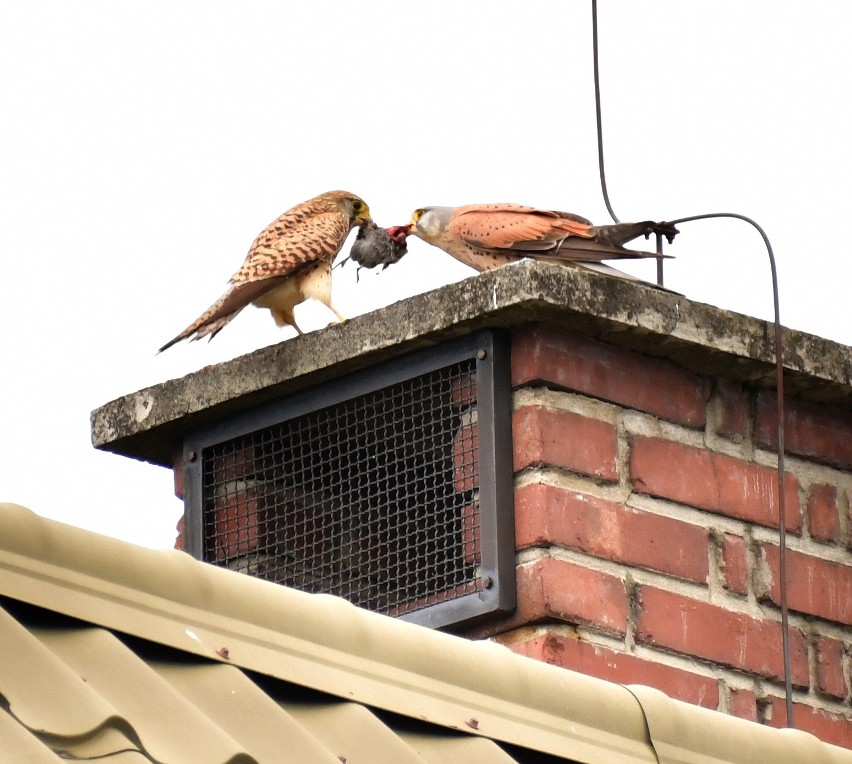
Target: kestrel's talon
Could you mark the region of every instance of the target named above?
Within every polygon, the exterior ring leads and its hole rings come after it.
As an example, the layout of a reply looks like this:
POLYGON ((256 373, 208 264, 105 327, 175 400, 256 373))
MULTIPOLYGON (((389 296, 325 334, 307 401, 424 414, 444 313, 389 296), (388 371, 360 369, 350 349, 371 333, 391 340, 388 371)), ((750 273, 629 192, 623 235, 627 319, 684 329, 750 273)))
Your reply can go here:
POLYGON ((278 325, 291 325, 301 334, 293 316, 293 307, 309 298, 314 298, 325 304, 340 318, 339 313, 330 305, 332 263, 353 227, 372 225, 368 205, 356 195, 343 191, 334 191, 317 196, 290 209, 269 225, 254 241, 241 268, 231 279, 228 291, 191 325, 161 348, 159 353, 184 339, 198 339, 205 336, 213 337, 249 303, 269 309, 278 325))

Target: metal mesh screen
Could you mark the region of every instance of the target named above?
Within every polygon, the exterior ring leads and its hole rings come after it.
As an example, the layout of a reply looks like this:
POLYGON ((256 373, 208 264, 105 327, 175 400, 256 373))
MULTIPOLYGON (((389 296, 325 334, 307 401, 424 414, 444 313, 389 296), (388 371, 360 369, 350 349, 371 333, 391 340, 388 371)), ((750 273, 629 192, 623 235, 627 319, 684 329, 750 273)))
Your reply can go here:
POLYGON ((202 449, 201 481, 203 557, 209 562, 313 593, 333 593, 368 609, 397 616, 480 591, 483 586, 479 498, 479 437, 477 409, 476 359, 470 358, 202 449))

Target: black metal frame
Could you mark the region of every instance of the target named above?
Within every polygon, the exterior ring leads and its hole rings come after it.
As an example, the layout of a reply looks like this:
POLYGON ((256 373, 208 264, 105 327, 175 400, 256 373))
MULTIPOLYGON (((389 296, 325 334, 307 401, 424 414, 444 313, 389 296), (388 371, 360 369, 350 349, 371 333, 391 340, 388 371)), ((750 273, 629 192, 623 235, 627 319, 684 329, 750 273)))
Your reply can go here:
POLYGON ((476 359, 477 419, 479 442, 479 500, 482 585, 478 591, 399 616, 403 619, 433 628, 456 626, 493 614, 511 611, 516 606, 511 404, 510 347, 508 335, 498 330, 485 330, 379 364, 238 414, 227 420, 198 430, 185 438, 183 450, 185 476, 185 550, 199 559, 204 559, 204 530, 202 512, 202 480, 205 448, 284 422, 466 360, 476 359))

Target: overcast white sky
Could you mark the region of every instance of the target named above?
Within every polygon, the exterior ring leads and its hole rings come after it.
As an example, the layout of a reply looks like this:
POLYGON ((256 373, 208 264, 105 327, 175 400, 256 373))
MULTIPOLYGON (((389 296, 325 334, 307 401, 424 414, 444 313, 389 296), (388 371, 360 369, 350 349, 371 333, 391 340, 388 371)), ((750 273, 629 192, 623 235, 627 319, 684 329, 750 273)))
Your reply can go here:
MULTIPOLYGON (((0 1, 0 500, 18 502, 45 516, 149 546, 171 547, 179 513, 170 471, 91 449, 89 411, 113 398, 291 337, 274 326, 266 311, 247 310, 211 343, 184 343, 157 357, 154 352, 218 297, 257 233, 285 209, 320 192, 343 187, 364 197, 380 225, 403 224, 419 205, 509 201, 571 211, 609 223, 599 190, 592 81, 590 0, 514 0, 242 2, 0 1)), ((852 196, 852 127, 850 123, 852 3, 844 2, 743 2, 739 0, 600 0, 600 23, 604 126, 610 198, 620 219, 667 219, 719 210, 753 216, 767 231, 777 252, 784 324, 852 345, 850 246, 844 235, 852 196)), ((759 236, 744 224, 728 221, 684 225, 666 272, 668 285, 694 299, 767 319, 772 315, 767 259, 759 236)), ((335 271, 334 302, 352 316, 472 274, 438 250, 413 239, 406 259, 381 275, 365 272, 356 287, 353 267, 335 271)), ((325 326, 329 313, 297 308, 305 329, 325 326)), ((632 271, 652 280, 653 263, 639 263, 632 271)))

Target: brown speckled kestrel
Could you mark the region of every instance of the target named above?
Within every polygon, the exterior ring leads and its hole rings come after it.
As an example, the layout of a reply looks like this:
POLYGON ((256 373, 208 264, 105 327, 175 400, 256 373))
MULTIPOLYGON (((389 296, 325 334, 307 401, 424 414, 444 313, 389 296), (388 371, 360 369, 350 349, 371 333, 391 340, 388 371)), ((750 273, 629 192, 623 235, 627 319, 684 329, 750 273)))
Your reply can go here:
POLYGON ((568 212, 542 210, 516 204, 483 204, 458 207, 427 207, 416 210, 412 216, 410 233, 443 250, 465 264, 479 271, 487 271, 526 257, 549 262, 572 264, 634 280, 638 279, 601 263, 602 260, 613 259, 657 257, 654 253, 626 249, 623 245, 636 237, 658 232, 671 239, 678 231, 665 223, 642 222, 595 226, 587 219, 568 212))
POLYGON ((372 221, 367 204, 355 194, 332 190, 293 207, 270 224, 254 241, 242 266, 230 279, 230 288, 210 308, 178 335, 163 346, 159 353, 186 338, 196 340, 206 336, 213 337, 249 303, 269 309, 277 326, 291 325, 301 334, 294 317, 293 307, 309 298, 315 298, 330 308, 342 322, 344 317, 331 304, 331 265, 353 227, 372 221))

